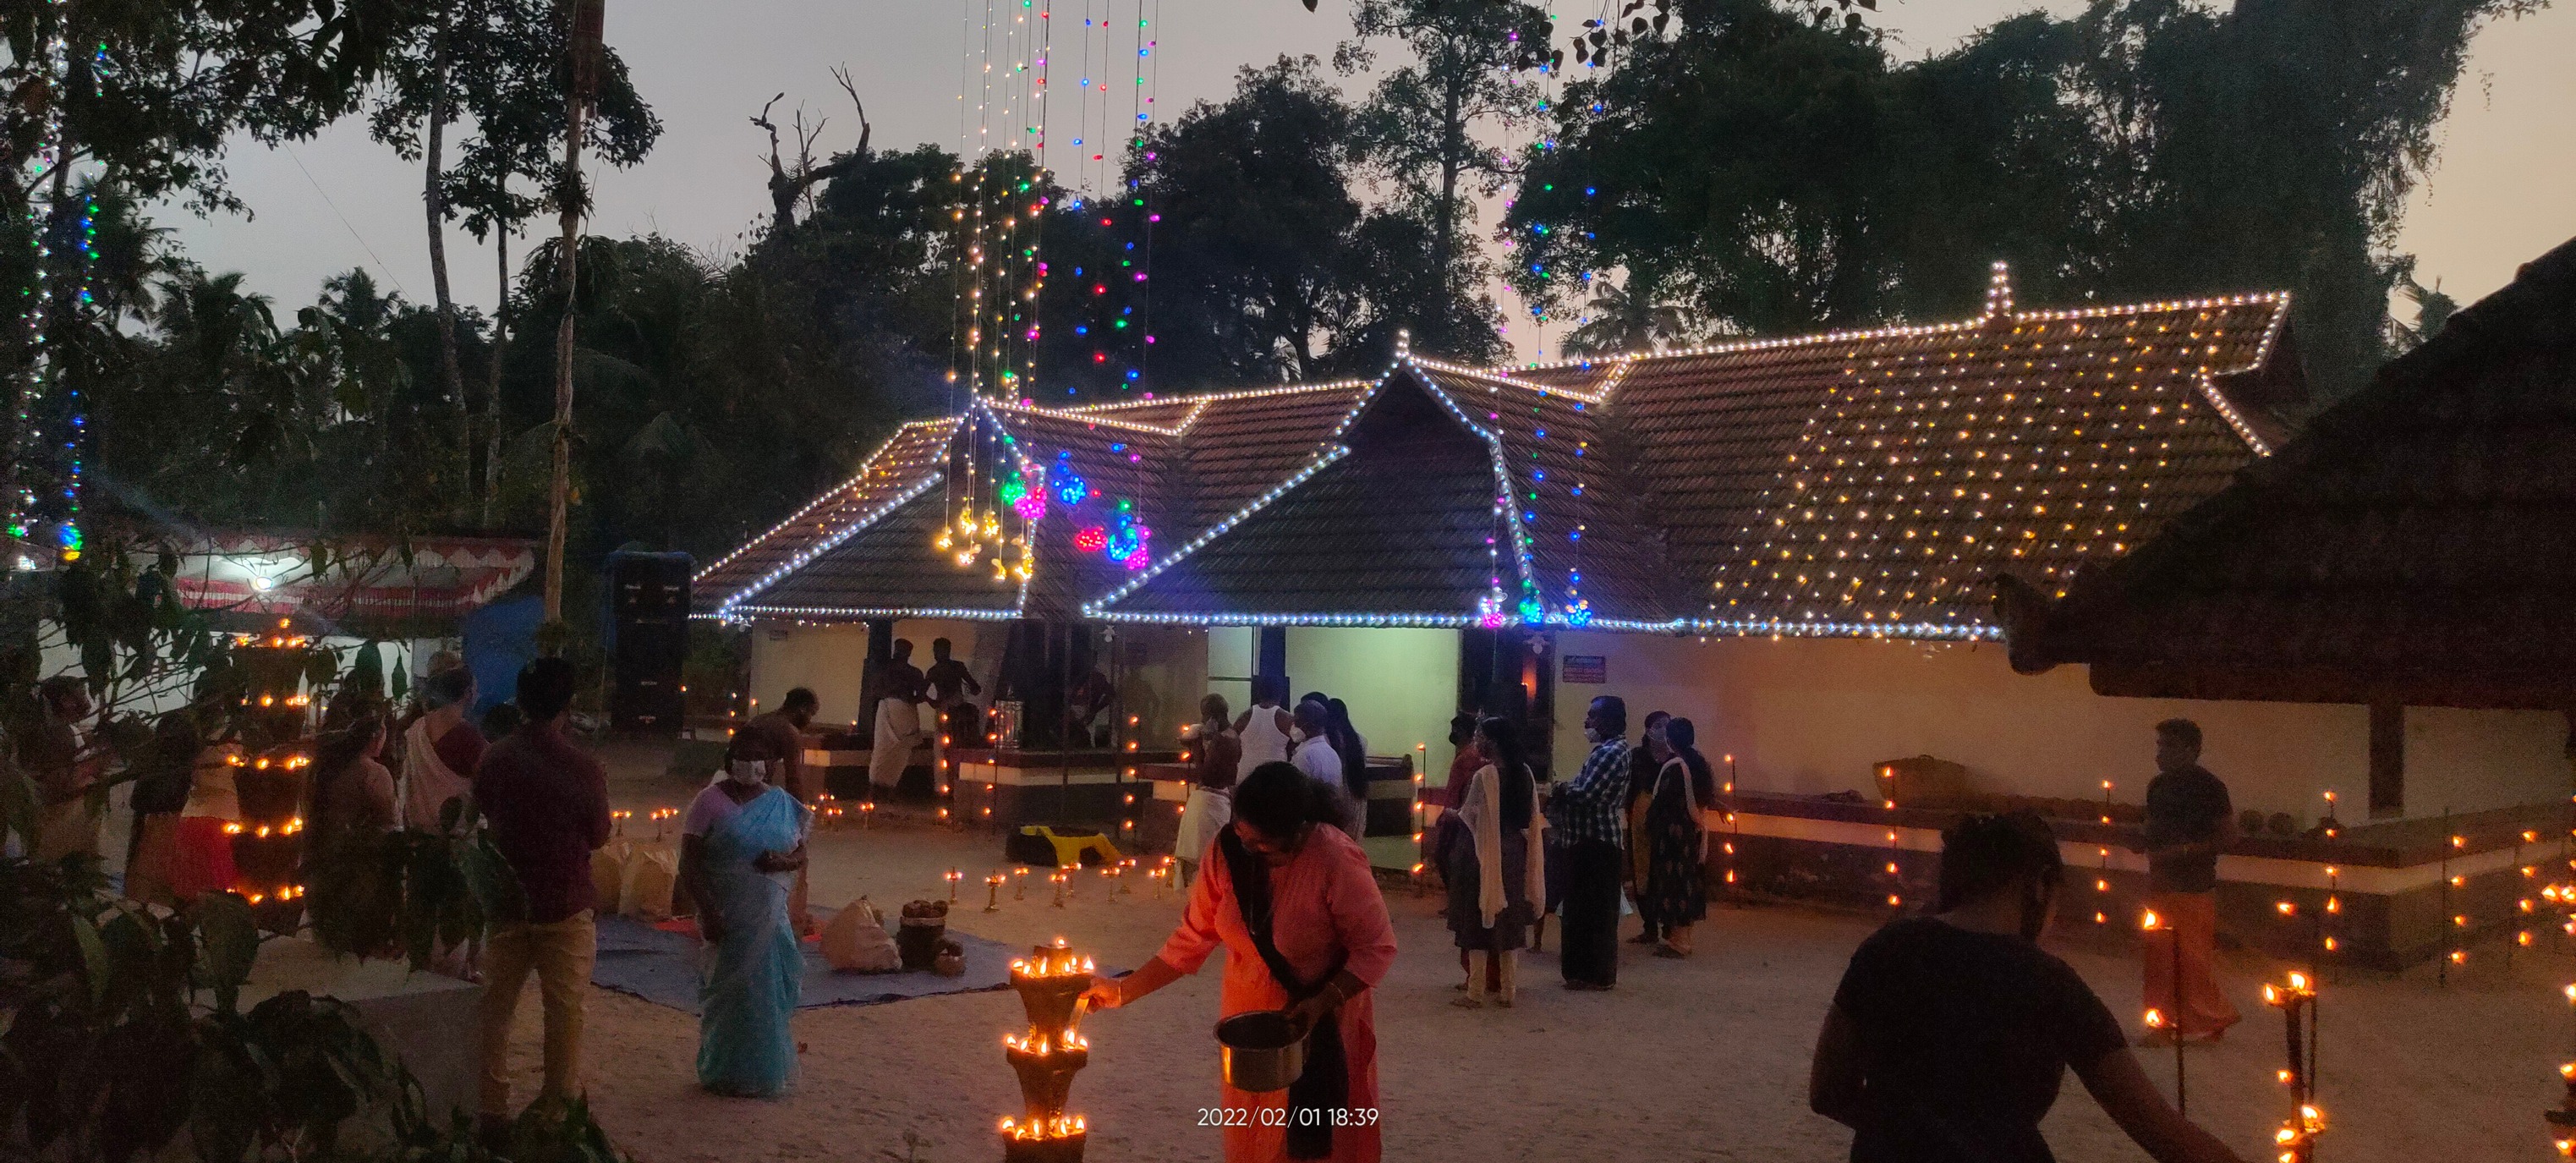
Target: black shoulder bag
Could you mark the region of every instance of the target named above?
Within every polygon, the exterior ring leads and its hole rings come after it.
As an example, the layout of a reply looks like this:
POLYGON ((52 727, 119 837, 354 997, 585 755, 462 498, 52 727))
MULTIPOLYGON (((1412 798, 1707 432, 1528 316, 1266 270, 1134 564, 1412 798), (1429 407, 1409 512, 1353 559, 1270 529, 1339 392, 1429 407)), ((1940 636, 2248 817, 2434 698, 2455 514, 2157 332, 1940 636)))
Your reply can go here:
MULTIPOLYGON (((1338 1026, 1338 1014, 1319 1022, 1309 1035, 1304 1071, 1288 1088, 1287 1152, 1291 1159, 1319 1159, 1331 1157, 1336 1114, 1349 1104, 1348 1065, 1338 1026)), ((1269 868, 1228 828, 1219 833, 1218 847, 1226 863, 1243 921, 1266 968, 1294 1003, 1317 995, 1343 969, 1347 957, 1341 957, 1312 984, 1302 982, 1273 942, 1269 868)))

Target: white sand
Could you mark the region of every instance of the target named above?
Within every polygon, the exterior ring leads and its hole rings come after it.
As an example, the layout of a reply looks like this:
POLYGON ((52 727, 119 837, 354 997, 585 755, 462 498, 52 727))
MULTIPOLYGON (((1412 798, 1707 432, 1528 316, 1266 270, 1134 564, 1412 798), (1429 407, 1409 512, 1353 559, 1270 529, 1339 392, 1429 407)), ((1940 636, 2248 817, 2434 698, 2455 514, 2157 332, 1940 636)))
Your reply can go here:
MULTIPOLYGON (((1553 952, 1524 956, 1521 1004, 1514 1010, 1452 1008, 1455 955, 1431 897, 1391 897, 1403 954, 1377 998, 1386 1153, 1389 1160, 1842 1160, 1849 1133, 1805 1109, 1806 1069, 1814 1032, 1847 956, 1873 922, 1791 908, 1719 909, 1702 929, 1696 960, 1657 960, 1625 945, 1620 989, 1602 996, 1558 989, 1553 952)), ((795 1025, 807 1048, 799 1091, 779 1103, 711 1098, 693 1085, 694 1019, 620 994, 593 992, 584 1079, 601 1122, 642 1162, 904 1159, 907 1130, 926 1140, 919 1159, 979 1163, 999 1157, 992 1128, 1018 1101, 999 1043, 1022 1019, 1007 991, 801 1012, 795 1025)), ((2522 955, 2506 983, 2491 947, 2445 992, 2422 978, 2332 974, 2324 994, 2323 1103, 2333 1123, 2319 1156, 2337 1163, 2422 1163, 2554 1158, 2539 1112, 2560 1097, 2553 1067, 2576 1045, 2576 1021, 2555 989, 2576 976, 2576 959, 2522 955)), ((1090 877, 1069 909, 1049 908, 1043 881, 993 915, 981 912, 980 876, 1001 867, 999 838, 909 827, 848 828, 817 838, 814 903, 833 906, 866 892, 884 906, 945 893, 940 874, 953 865, 968 873, 955 927, 1009 943, 1034 943, 1062 934, 1106 964, 1133 967, 1152 955, 1179 912, 1177 899, 1154 900, 1147 885, 1113 902, 1090 877)), ((1217 1132, 1197 1126, 1197 1111, 1215 1097, 1216 966, 1133 1007, 1087 1021, 1093 1064, 1074 1085, 1074 1109, 1090 1118, 1098 1163, 1215 1159, 1217 1132)), ((2282 1057, 2279 1015, 2259 1004, 2264 962, 2231 956, 2222 980, 2248 1018, 2222 1046, 2191 1052, 2191 1114, 2252 1160, 2263 1160, 2287 1099, 2272 1077, 2282 1057)), ((2143 1159, 2071 1078, 2046 1133, 2067 1162, 2143 1159)), ((2061 949, 2119 1014, 2136 1013, 2140 986, 2131 960, 2061 949)), ((529 991, 513 1050, 523 1100, 536 1085, 537 1010, 529 991)), ((621 776, 620 806, 678 805, 689 789, 621 776)), ((2150 1072, 2171 1087, 2170 1051, 2150 1053, 2150 1072)))

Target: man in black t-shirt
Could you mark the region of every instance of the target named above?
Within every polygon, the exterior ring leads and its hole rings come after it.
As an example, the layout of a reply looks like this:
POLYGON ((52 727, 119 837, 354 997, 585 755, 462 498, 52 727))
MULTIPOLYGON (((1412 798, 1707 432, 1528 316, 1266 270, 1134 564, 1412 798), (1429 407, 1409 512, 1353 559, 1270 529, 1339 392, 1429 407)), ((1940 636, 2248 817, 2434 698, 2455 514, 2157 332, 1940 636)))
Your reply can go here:
POLYGON ((2120 1024, 2072 968, 2037 947, 2063 877, 2063 861, 2045 824, 2029 813, 1972 817, 1945 831, 1937 915, 1894 921, 1864 942, 1851 959, 1819 1038, 1811 1074, 1810 1107, 1854 1129, 1853 1163, 2054 1163, 2038 1128, 2070 1067, 2121 1128, 2159 1163, 2242 1163, 2236 1154, 2172 1110, 2126 1046, 2120 1024))
POLYGON ((2177 1036, 2192 1041, 2216 1040, 2241 1017, 2216 984, 2212 973, 2218 857, 2231 830, 2232 804, 2225 784, 2198 764, 2203 736, 2196 722, 2174 718, 2156 725, 2158 774, 2147 788, 2144 843, 2149 865, 2149 908, 2157 917, 2143 944, 2145 1006, 2161 1015, 2161 1028, 2149 1031, 2152 1041, 2177 1036))

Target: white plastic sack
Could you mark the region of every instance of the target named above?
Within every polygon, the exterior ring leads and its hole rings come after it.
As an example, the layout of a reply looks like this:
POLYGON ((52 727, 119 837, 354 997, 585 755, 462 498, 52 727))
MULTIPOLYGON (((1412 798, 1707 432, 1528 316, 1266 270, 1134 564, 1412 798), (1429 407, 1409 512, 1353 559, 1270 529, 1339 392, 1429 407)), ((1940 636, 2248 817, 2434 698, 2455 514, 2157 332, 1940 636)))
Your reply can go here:
POLYGON ((821 953, 835 971, 867 973, 893 972, 901 969, 901 957, 893 938, 886 929, 881 916, 865 896, 840 909, 823 927, 820 936, 821 953))

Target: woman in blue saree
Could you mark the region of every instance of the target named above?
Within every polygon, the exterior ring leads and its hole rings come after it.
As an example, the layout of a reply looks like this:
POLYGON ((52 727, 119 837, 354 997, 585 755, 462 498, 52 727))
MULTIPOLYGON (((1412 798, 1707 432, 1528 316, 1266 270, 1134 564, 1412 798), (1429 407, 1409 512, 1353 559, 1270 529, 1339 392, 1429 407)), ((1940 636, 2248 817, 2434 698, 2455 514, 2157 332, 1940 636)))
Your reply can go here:
POLYGON ((696 1064, 701 1085, 710 1092, 731 1096, 772 1098, 784 1095, 797 1079, 797 1049, 789 1023, 800 999, 803 957, 787 908, 795 872, 805 865, 810 810, 767 779, 784 761, 766 740, 748 733, 735 736, 722 774, 694 799, 684 819, 679 881, 695 903, 698 927, 713 956, 701 989, 701 1042, 696 1064))

